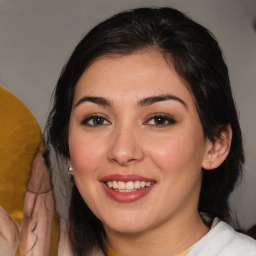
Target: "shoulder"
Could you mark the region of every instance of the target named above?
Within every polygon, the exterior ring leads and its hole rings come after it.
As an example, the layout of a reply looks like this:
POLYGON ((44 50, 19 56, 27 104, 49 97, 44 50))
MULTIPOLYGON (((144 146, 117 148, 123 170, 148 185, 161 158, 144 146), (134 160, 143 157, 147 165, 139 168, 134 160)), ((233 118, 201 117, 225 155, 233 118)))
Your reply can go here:
POLYGON ((243 234, 236 232, 231 226, 221 220, 217 225, 213 228, 199 241, 187 255, 190 256, 201 256, 205 255, 210 256, 238 256, 242 255, 249 256, 256 256, 256 241, 253 239, 243 234))

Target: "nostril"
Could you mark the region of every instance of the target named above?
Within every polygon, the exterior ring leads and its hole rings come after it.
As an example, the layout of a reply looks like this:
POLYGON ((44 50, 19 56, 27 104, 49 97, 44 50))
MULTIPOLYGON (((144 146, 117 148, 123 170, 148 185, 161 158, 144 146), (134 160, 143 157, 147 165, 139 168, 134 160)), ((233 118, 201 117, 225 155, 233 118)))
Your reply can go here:
POLYGON ((127 155, 120 156, 120 155, 117 156, 116 154, 113 158, 112 156, 111 162, 112 161, 119 164, 119 165, 124 166, 125 166, 138 162, 139 159, 127 156, 127 155))
POLYGON ((128 150, 118 150, 117 148, 110 150, 108 157, 111 162, 117 163, 122 166, 126 166, 129 165, 137 163, 135 162, 140 162, 142 159, 144 154, 143 153, 141 148, 136 148, 138 147, 128 150))

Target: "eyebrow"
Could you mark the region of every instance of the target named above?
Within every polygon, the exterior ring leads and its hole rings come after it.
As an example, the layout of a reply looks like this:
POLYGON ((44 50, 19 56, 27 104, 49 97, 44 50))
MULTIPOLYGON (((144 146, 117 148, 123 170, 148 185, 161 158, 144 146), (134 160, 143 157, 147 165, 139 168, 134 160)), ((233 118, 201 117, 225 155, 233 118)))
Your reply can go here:
POLYGON ((148 106, 158 102, 169 100, 173 100, 177 101, 183 105, 187 110, 188 108, 188 107, 186 103, 181 99, 173 95, 169 94, 165 94, 165 95, 154 96, 145 98, 139 101, 138 104, 139 107, 148 106))
POLYGON ((103 97, 90 97, 84 96, 86 97, 82 97, 75 105, 75 107, 76 107, 85 102, 91 102, 99 105, 106 106, 111 106, 114 104, 111 101, 103 97))
MULTIPOLYGON (((169 94, 165 94, 165 95, 152 96, 139 100, 137 104, 140 107, 148 106, 158 102, 170 100, 174 100, 180 103, 187 109, 188 109, 188 107, 186 103, 181 99, 173 95, 169 94)), ((82 97, 75 105, 75 107, 76 107, 85 102, 91 102, 100 105, 105 106, 109 106, 109 107, 113 106, 113 102, 112 101, 108 99, 103 97, 85 96, 86 97, 82 97)))

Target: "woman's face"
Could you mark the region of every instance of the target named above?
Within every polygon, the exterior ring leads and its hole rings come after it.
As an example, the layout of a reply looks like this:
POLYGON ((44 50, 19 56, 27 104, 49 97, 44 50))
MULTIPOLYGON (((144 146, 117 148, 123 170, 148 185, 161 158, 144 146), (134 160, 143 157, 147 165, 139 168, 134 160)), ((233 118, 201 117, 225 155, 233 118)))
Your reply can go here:
POLYGON ((133 233, 145 232, 163 226, 174 225, 188 216, 197 213, 197 208, 202 176, 201 169, 206 153, 208 140, 204 139, 202 128, 192 96, 184 83, 171 67, 156 53, 139 52, 131 55, 120 57, 108 57, 98 60, 89 67, 81 77, 76 87, 73 106, 70 119, 69 138, 70 160, 73 166, 75 182, 82 197, 92 211, 102 222, 106 231, 133 233))

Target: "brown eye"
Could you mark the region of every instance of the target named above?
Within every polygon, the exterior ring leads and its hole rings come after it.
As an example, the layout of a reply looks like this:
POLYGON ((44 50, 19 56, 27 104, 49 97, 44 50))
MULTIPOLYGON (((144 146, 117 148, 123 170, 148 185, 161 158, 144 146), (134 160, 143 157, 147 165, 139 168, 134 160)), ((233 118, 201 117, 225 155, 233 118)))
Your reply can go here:
POLYGON ((104 123, 104 119, 101 117, 93 117, 92 119, 93 125, 103 125, 104 123))
POLYGON ((156 117, 154 118, 153 119, 155 124, 158 125, 165 125, 168 121, 167 122, 166 118, 160 117, 156 117))
POLYGON ((175 124, 176 122, 176 120, 170 116, 164 115, 162 115, 158 114, 160 115, 155 115, 152 117, 148 119, 147 124, 158 127, 163 127, 175 124))
POLYGON ((97 115, 92 115, 94 116, 90 116, 83 120, 82 120, 81 124, 83 125, 92 126, 101 126, 110 124, 110 123, 105 117, 97 115))

